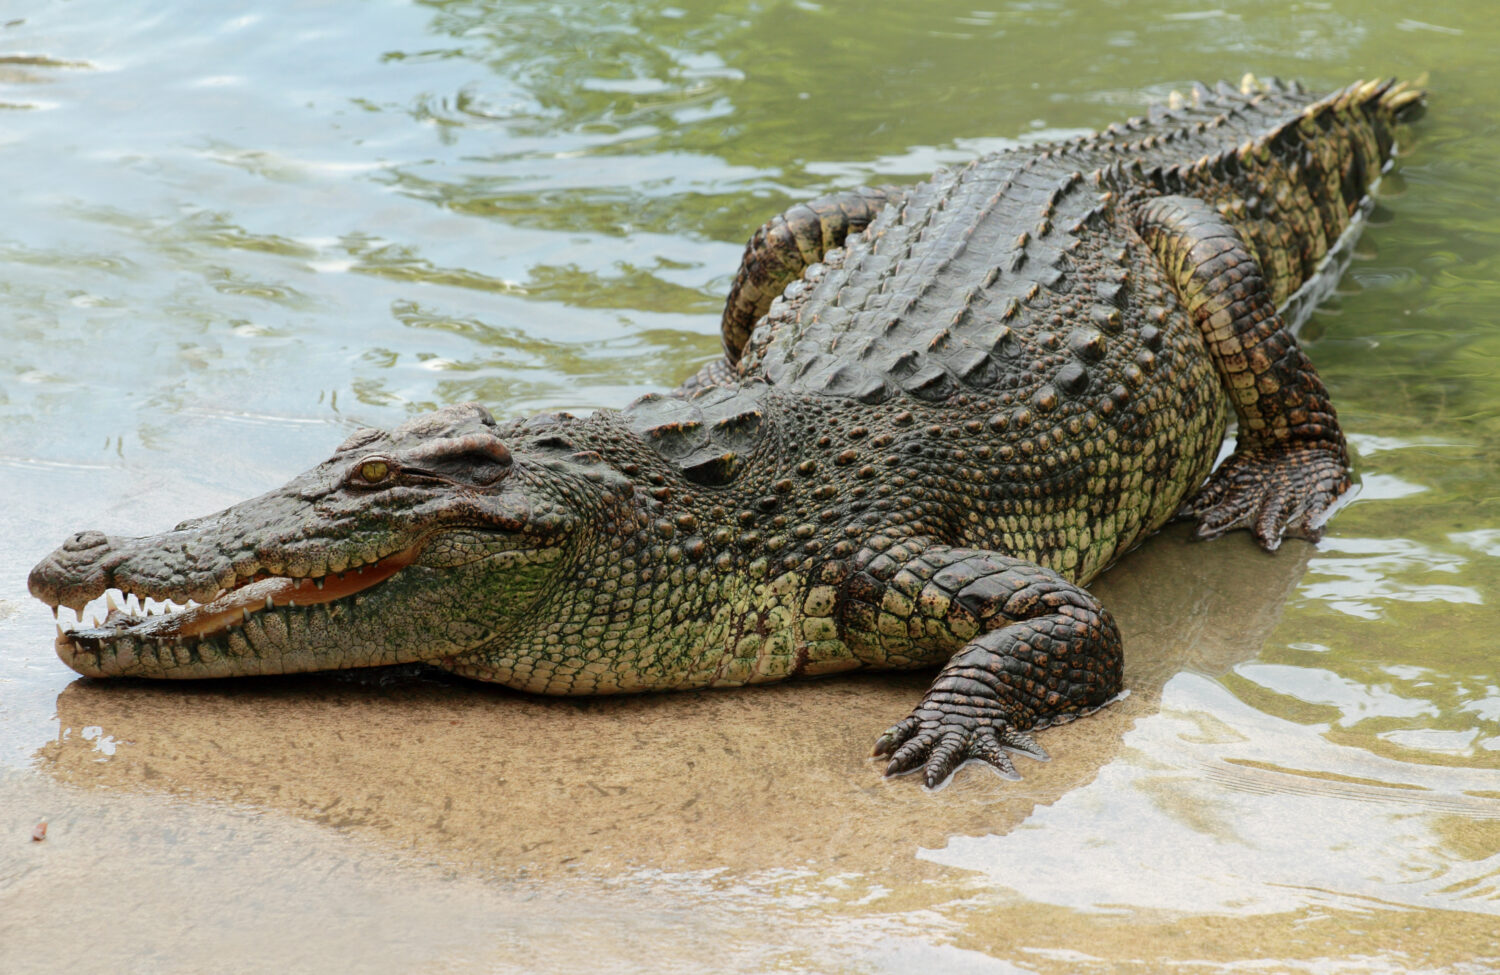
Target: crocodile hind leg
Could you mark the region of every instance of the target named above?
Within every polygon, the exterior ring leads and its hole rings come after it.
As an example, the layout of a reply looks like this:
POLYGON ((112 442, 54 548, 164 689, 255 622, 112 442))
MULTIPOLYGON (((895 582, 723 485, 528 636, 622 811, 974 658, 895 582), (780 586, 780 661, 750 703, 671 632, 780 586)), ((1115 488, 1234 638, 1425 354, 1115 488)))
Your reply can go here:
POLYGON ((909 541, 862 551, 845 586, 841 613, 845 638, 863 660, 887 666, 913 665, 952 653, 918 707, 879 738, 873 754, 888 757, 887 776, 923 767, 926 786, 935 788, 965 761, 978 759, 1008 777, 1017 777, 1008 750, 1046 758, 1027 730, 1067 719, 1103 704, 1121 690, 1123 648, 1115 621, 1088 592, 1036 564, 986 551, 909 541))
POLYGON ((1239 419, 1236 449, 1181 511, 1183 516, 1197 519, 1197 537, 1210 538, 1247 526, 1264 549, 1275 550, 1286 533, 1317 540, 1332 504, 1350 485, 1347 448, 1326 389, 1281 316, 1257 260, 1233 225, 1209 204, 1192 197, 1167 196, 1148 199, 1136 210, 1136 228, 1166 269, 1184 306, 1200 329, 1239 419))

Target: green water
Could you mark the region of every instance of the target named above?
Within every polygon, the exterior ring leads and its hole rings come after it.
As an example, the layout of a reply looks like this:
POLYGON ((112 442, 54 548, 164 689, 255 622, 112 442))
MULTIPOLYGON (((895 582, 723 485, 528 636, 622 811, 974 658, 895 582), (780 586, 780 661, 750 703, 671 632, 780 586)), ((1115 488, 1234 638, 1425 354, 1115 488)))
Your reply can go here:
MULTIPOLYGON (((973 2, 700 3, 356 2, 165 3, 20 0, 0 11, 0 766, 0 969, 49 970, 27 940, 85 897, 45 855, 67 848, 66 815, 42 845, 25 839, 52 807, 175 823, 168 846, 210 860, 253 855, 262 827, 344 865, 390 855, 394 871, 450 870, 390 909, 434 924, 373 932, 362 970, 526 970, 514 956, 565 971, 572 939, 619 971, 653 967, 630 952, 650 943, 679 970, 1022 971, 1177 970, 1480 971, 1500 960, 1500 689, 1500 216, 1499 32, 1491 3, 1149 3, 1043 0, 977 9, 973 2), (800 846, 783 861, 724 848, 639 850, 629 873, 591 864, 568 880, 609 918, 608 938, 563 909, 510 923, 506 963, 471 949, 490 929, 443 898, 515 913, 520 859, 423 843, 374 799, 378 836, 244 785, 219 790, 70 774, 48 748, 87 741, 89 768, 164 768, 168 760, 109 724, 110 691, 81 685, 52 655, 49 614, 25 594, 25 571, 72 530, 143 534, 271 487, 320 459, 355 425, 387 425, 440 404, 478 398, 502 414, 615 406, 674 383, 718 352, 716 315, 748 232, 789 203, 846 185, 910 180, 994 148, 1102 127, 1189 83, 1248 71, 1332 89, 1360 77, 1427 75, 1431 109, 1405 139, 1349 274, 1303 333, 1353 444, 1360 487, 1316 549, 1278 555, 1281 576, 1252 591, 1192 589, 1192 568, 1163 592, 1149 560, 1127 560, 1102 583, 1123 620, 1188 619, 1166 647, 1135 641, 1142 690, 1121 720, 1069 733, 1109 751, 1088 774, 1052 789, 1053 766, 1023 768, 1040 793, 981 777, 910 807, 929 832, 893 838, 884 867, 800 846), (1238 628, 1251 645, 1235 658, 1204 664, 1195 643, 1238 628), (631 927, 642 905, 681 916, 631 927), (783 935, 755 933, 754 917, 783 917, 783 935)), ((787 833, 816 837, 863 814, 814 790, 789 804, 787 833)), ((194 940, 170 925, 132 945, 120 970, 147 970, 194 940)), ((1166 538, 1191 563, 1262 559, 1246 546, 1194 546, 1166 538)), ((550 838, 556 864, 592 854, 594 829, 550 838)), ((342 957, 336 939, 314 924, 306 957, 342 957)), ((708 836, 746 830, 744 811, 728 805, 708 836)), ((880 786, 874 767, 851 764, 851 796, 880 786)), ((159 889, 121 882, 120 899, 153 902, 159 889)), ((155 930, 152 912, 124 912, 123 927, 155 930)), ((652 720, 671 721, 680 705, 657 700, 652 720)), ((828 682, 809 696, 879 686, 828 682)), ((161 859, 133 839, 120 855, 161 859)), ((267 957, 248 935, 242 957, 267 957)))

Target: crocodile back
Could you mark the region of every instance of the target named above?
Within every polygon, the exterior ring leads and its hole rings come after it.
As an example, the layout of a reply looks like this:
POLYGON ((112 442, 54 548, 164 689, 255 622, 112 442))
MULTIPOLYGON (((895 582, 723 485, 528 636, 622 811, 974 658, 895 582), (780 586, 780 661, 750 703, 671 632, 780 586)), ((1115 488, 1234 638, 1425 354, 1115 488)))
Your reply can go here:
POLYGON ((1279 305, 1306 283, 1351 221, 1389 156, 1396 121, 1420 102, 1420 94, 1388 83, 1359 83, 1325 97, 1310 96, 1298 86, 1247 81, 1242 88, 1195 86, 1191 98, 1082 138, 993 154, 914 188, 907 197, 790 286, 751 339, 739 368, 741 376, 872 403, 903 395, 937 402, 966 387, 983 389, 1023 381, 1007 363, 1006 349, 1023 372, 1034 374, 1061 322, 1109 322, 1115 308, 1139 313, 1158 299, 1143 253, 1126 256, 1134 237, 1117 205, 1141 194, 1186 194, 1211 202, 1235 225, 1258 258, 1279 305), (1136 290, 1147 299, 1145 308, 1130 308, 1136 290))
POLYGON ((735 368, 738 381, 683 397, 648 396, 628 407, 622 419, 682 476, 738 508, 741 525, 756 523, 757 509, 825 516, 862 512, 835 541, 812 538, 836 556, 874 531, 1001 550, 1085 581, 1172 515, 1213 466, 1226 426, 1229 406, 1209 351, 1164 268, 1133 225, 1135 204, 1154 195, 1188 194, 1210 202, 1234 224, 1262 262, 1279 302, 1304 282, 1342 231, 1390 151, 1392 126, 1421 96, 1389 85, 1357 85, 1320 99, 1289 85, 1258 84, 1238 90, 1223 85, 1092 136, 990 155, 917 186, 787 288, 752 333, 735 368))

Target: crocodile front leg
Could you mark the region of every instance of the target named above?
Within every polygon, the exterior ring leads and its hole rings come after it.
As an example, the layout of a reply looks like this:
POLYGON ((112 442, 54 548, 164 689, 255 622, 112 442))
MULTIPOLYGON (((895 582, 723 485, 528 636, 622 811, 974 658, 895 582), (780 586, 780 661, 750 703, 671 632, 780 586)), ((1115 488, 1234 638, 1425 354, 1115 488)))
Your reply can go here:
POLYGON ((1198 521, 1197 537, 1212 538, 1239 527, 1249 527, 1262 547, 1273 551, 1287 532, 1316 541, 1333 502, 1350 486, 1348 451, 1326 389, 1279 314, 1259 263, 1233 225, 1209 204, 1195 198, 1170 196, 1149 199, 1136 210, 1136 228, 1169 273, 1179 297, 1200 329, 1239 419, 1236 449, 1181 512, 1198 521))
POLYGON ((961 763, 975 758, 1009 777, 1017 776, 1007 748, 1045 759, 1045 754, 1026 732, 1100 706, 1121 690, 1123 649, 1115 622, 1090 594, 1048 569, 994 552, 910 541, 866 549, 855 558, 856 570, 846 584, 842 613, 845 637, 862 659, 887 666, 916 663, 952 654, 918 707, 878 739, 873 754, 891 756, 885 774, 896 775, 922 766, 927 787, 939 786, 961 763))

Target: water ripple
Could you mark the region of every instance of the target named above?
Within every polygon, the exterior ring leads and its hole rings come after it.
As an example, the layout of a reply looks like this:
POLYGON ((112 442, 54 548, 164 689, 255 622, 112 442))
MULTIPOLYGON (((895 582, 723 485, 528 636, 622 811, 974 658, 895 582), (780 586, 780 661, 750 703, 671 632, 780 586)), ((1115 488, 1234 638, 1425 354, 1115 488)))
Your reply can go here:
POLYGON ((1320 550, 1344 555, 1318 555, 1309 565, 1309 580, 1301 588, 1301 594, 1348 615, 1371 620, 1380 618, 1389 604, 1435 602, 1478 605, 1485 601, 1478 590, 1471 586, 1427 581, 1433 572, 1455 577, 1463 576, 1468 560, 1459 555, 1440 551, 1413 539, 1330 537, 1320 550))

